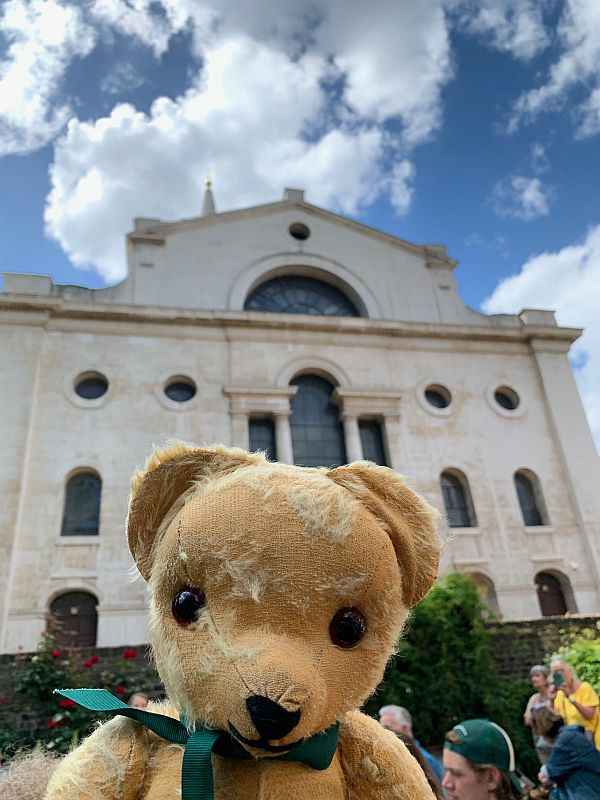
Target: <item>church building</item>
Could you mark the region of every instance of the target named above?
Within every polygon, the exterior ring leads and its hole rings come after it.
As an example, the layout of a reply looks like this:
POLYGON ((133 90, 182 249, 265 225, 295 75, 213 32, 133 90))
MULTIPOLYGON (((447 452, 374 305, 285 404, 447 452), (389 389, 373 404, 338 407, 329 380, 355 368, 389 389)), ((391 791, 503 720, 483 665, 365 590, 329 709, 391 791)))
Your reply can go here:
POLYGON ((367 458, 407 475, 443 516, 440 529, 444 544, 442 570, 470 574, 490 610, 506 619, 600 610, 600 465, 567 356, 582 331, 558 326, 551 310, 525 309, 518 315, 484 315, 466 306, 457 293, 453 261, 442 244, 414 244, 305 202, 302 190, 286 189, 282 201, 217 214, 209 185, 200 217, 172 222, 138 217, 127 239, 128 274, 119 285, 97 290, 55 283, 45 275, 6 274, 0 298, 0 442, 0 653, 34 650, 50 611, 58 616, 82 645, 114 646, 147 642, 146 585, 133 578, 124 530, 130 476, 157 444, 171 438, 265 450, 272 459, 310 466, 329 466, 367 458))

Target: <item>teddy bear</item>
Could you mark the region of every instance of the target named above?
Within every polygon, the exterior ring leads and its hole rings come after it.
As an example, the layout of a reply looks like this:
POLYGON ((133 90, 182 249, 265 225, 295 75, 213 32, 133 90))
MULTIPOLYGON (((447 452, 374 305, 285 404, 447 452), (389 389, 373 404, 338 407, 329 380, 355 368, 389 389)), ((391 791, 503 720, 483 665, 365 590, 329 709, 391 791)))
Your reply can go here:
POLYGON ((428 800, 433 797, 421 768, 396 737, 358 709, 379 684, 411 607, 427 593, 437 576, 440 550, 436 511, 394 470, 364 461, 334 468, 306 468, 268 461, 263 454, 222 446, 202 447, 178 442, 156 449, 132 479, 127 526, 128 544, 138 569, 148 585, 150 642, 168 700, 135 712, 108 693, 108 706, 87 704, 116 713, 63 760, 49 783, 46 800, 156 800, 210 798, 221 800, 428 800))

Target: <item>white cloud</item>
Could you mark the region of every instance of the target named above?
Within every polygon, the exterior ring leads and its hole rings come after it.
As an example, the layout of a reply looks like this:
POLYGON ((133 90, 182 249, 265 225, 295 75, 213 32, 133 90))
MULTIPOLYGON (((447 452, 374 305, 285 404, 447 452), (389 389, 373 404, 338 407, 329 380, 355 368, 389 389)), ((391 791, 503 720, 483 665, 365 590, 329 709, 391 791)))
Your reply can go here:
POLYGON ((441 122, 441 88, 451 76, 449 40, 441 0, 407 0, 401 4, 388 0, 385 15, 374 15, 363 3, 332 0, 327 4, 283 0, 269 17, 270 0, 224 1, 219 7, 194 0, 162 0, 161 5, 144 0, 94 0, 92 11, 103 26, 127 33, 160 53, 170 32, 191 29, 201 62, 186 93, 175 99, 157 98, 147 116, 122 103, 108 117, 88 122, 72 119, 64 136, 57 141, 45 216, 47 233, 58 241, 76 266, 97 268, 111 282, 124 275, 123 237, 135 215, 173 218, 197 215, 201 202, 201 179, 209 165, 213 171, 218 204, 221 209, 270 201, 280 195, 283 184, 305 186, 308 200, 351 214, 386 192, 398 213, 405 213, 411 202, 414 169, 408 157, 411 147, 430 136, 441 122), (158 14, 160 24, 153 40, 151 19, 158 14), (394 136, 385 132, 385 122, 395 120, 394 136), (383 171, 383 164, 396 164, 392 170, 383 171))
POLYGON ((592 431, 597 445, 600 450, 600 313, 600 224, 589 231, 583 243, 567 246, 556 252, 542 253, 531 258, 522 266, 520 273, 501 281, 493 293, 481 306, 486 313, 515 313, 526 307, 555 309, 558 323, 565 326, 584 327, 584 333, 574 346, 572 353, 575 362, 583 365, 576 368, 576 376, 592 431))
POLYGON ((200 81, 178 100, 158 99, 147 116, 126 105, 117 106, 109 117, 88 124, 72 119, 64 137, 58 141, 51 171, 52 188, 45 213, 48 233, 57 239, 77 266, 95 266, 111 282, 124 276, 123 234, 129 229, 134 216, 174 218, 198 215, 201 203, 201 181, 208 166, 213 170, 219 208, 268 202, 279 196, 284 183, 302 183, 310 200, 351 213, 374 196, 382 182, 378 165, 383 146, 380 131, 365 126, 331 130, 308 142, 300 135, 306 124, 319 113, 325 100, 318 80, 327 68, 326 62, 309 55, 294 63, 277 50, 240 37, 208 53, 200 81))
POLYGON ((531 147, 531 163, 532 169, 535 174, 542 174, 546 172, 550 169, 550 164, 548 156, 547 156, 545 147, 540 143, 533 143, 531 147))
POLYGON ((527 177, 519 175, 511 175, 497 183, 494 187, 490 198, 490 202, 496 214, 502 217, 510 217, 526 221, 530 221, 549 214, 550 207, 553 191, 550 187, 544 184, 536 177, 527 177))
POLYGON ((546 79, 541 85, 522 94, 516 101, 508 131, 514 132, 523 122, 529 122, 543 112, 562 110, 573 90, 577 88, 588 94, 573 113, 578 127, 577 136, 584 137, 600 132, 600 4, 595 0, 566 0, 563 12, 557 27, 557 40, 560 50, 559 56, 549 67, 546 79))
POLYGON ((544 23, 544 10, 548 4, 547 0, 485 0, 445 0, 449 9, 456 17, 458 26, 462 31, 482 38, 493 48, 506 52, 519 59, 527 61, 537 55, 548 46, 550 39, 544 23))
POLYGON ((95 37, 91 27, 84 22, 82 12, 78 7, 53 0, 9 0, 4 5, 0 25, 0 34, 6 39, 8 46, 5 59, 0 65, 0 155, 27 153, 46 144, 60 131, 70 113, 68 104, 57 99, 65 71, 74 58, 87 55, 94 46, 95 37))

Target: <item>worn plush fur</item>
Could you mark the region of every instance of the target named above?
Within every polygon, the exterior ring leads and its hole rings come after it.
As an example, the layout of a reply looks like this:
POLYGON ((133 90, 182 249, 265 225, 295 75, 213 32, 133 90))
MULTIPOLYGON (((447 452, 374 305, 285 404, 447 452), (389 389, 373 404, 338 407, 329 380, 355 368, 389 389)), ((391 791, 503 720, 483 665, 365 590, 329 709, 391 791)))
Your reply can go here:
POLYGON ((0 769, 0 800, 41 800, 44 796, 51 776, 60 762, 60 757, 36 751, 25 755, 18 755, 0 769))
MULTIPOLYGON (((437 575, 439 553, 435 511, 396 472, 364 461, 330 470, 302 468, 267 462, 263 455, 225 447, 200 448, 178 442, 156 451, 132 480, 128 525, 129 548, 150 590, 150 631, 156 662, 171 704, 154 710, 173 715, 184 714, 188 722, 227 731, 231 722, 242 736, 255 744, 243 744, 257 759, 243 762, 213 755, 216 800, 408 800, 431 800, 432 794, 418 764, 396 737, 356 710, 378 684, 410 608, 428 591, 437 575), (286 746, 341 722, 339 747, 329 768, 321 772, 302 764, 271 760, 247 710, 246 698, 258 694, 301 716, 293 729, 280 739, 267 741, 269 746, 286 746), (342 649, 330 639, 330 623, 338 609, 358 608, 366 620, 366 635, 354 648, 342 649), (206 594, 206 604, 192 624, 180 625, 172 614, 173 597, 186 586, 198 589, 206 594)), ((102 726, 62 763, 49 785, 47 800, 163 800, 180 797, 181 750, 131 720, 117 718, 102 726)))

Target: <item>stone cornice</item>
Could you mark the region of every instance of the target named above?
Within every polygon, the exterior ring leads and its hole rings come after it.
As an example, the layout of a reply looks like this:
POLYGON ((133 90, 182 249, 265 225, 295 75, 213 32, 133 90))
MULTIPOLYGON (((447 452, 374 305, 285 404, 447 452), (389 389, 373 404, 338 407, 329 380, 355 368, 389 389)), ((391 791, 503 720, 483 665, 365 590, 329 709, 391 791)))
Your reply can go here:
POLYGON ((558 352, 568 352, 569 347, 581 336, 582 329, 542 325, 478 325, 431 323, 318 316, 239 311, 186 309, 66 300, 60 296, 13 294, 0 294, 0 322, 18 325, 40 325, 53 330, 98 330, 92 323, 111 323, 115 325, 155 325, 158 333, 161 326, 166 326, 170 329, 188 327, 255 332, 269 330, 325 333, 330 335, 375 336, 380 337, 531 344, 540 349, 539 342, 551 342, 558 346, 558 352))

